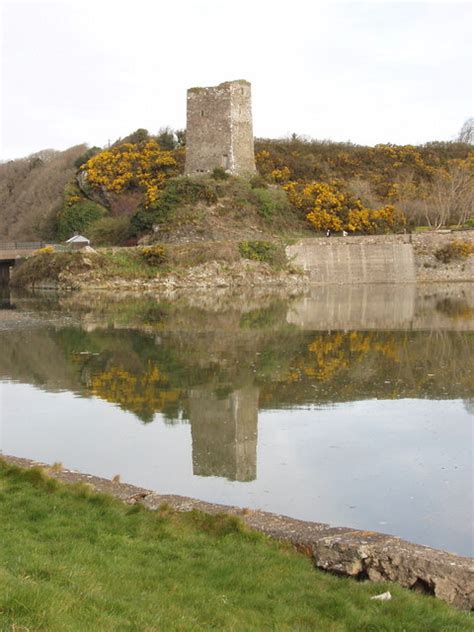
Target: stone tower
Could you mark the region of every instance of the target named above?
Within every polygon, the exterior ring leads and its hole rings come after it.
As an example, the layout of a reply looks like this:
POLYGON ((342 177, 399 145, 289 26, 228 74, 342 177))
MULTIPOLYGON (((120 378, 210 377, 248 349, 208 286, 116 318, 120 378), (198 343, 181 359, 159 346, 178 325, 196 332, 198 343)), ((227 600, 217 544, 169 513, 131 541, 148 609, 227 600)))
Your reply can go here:
POLYGON ((240 175, 250 175, 256 172, 254 152, 251 106, 251 84, 243 79, 220 84, 216 87, 192 88, 187 91, 187 113, 185 174, 190 175, 211 172, 218 166, 230 173, 240 175))

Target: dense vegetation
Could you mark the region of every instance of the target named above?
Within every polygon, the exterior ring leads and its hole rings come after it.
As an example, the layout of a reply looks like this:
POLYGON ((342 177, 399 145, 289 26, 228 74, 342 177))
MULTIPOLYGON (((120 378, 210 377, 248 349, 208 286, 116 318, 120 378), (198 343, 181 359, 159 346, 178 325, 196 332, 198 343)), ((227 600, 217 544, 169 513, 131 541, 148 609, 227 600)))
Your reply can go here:
POLYGON ((339 230, 345 227, 348 231, 371 232, 379 229, 377 215, 372 222, 369 215, 375 211, 384 214, 382 230, 396 228, 406 221, 410 226, 423 225, 438 227, 445 224, 462 224, 474 215, 474 154, 472 145, 459 142, 435 142, 420 146, 399 146, 387 144, 367 147, 344 143, 322 142, 293 137, 285 140, 258 140, 256 144, 256 158, 259 171, 267 180, 281 183, 290 193, 303 191, 311 204, 304 204, 304 210, 315 211, 316 228, 327 227, 339 230), (329 213, 333 217, 320 219, 321 211, 329 213), (368 215, 369 223, 364 219, 368 215))
POLYGON ((254 227, 263 234, 293 234, 303 231, 345 231, 352 233, 396 232, 422 225, 437 228, 444 225, 471 226, 474 222, 474 150, 468 142, 435 142, 420 146, 379 145, 370 147, 293 137, 279 140, 257 139, 256 144, 256 162, 259 174, 249 182, 228 175, 219 168, 205 178, 186 178, 182 176, 185 152, 185 133, 164 128, 156 137, 141 128, 106 149, 79 147, 63 152, 43 152, 22 161, 13 161, 0 166, 0 208, 5 216, 4 237, 43 237, 63 240, 75 231, 86 232, 98 246, 132 244, 145 235, 157 240, 176 238, 201 239, 203 235, 223 239, 231 226, 254 227), (218 236, 213 235, 215 224, 219 224, 218 236))
POLYGON ((222 515, 210 516, 196 511, 180 514, 163 505, 157 512, 146 511, 139 505, 128 506, 106 495, 93 493, 87 484, 67 486, 52 478, 42 469, 21 470, 0 460, 0 539, 0 626, 2 630, 94 631, 137 630, 309 630, 325 632, 364 631, 471 630, 469 613, 460 613, 442 602, 387 584, 359 583, 325 574, 312 568, 310 560, 292 550, 248 529, 238 518, 222 515), (369 597, 389 588, 394 598, 388 602, 371 601, 369 597))

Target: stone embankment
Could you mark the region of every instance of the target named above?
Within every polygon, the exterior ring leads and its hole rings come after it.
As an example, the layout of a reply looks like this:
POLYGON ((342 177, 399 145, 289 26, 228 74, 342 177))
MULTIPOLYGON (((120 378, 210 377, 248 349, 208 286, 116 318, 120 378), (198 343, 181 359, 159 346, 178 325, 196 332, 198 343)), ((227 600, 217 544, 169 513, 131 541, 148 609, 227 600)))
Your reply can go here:
POLYGON ((213 291, 217 289, 234 291, 246 288, 262 288, 278 290, 286 289, 289 294, 301 292, 307 285, 307 277, 295 270, 278 270, 265 263, 256 262, 248 260, 243 260, 234 263, 225 264, 215 261, 205 263, 176 272, 172 272, 147 280, 140 279, 134 280, 116 278, 103 280, 99 278, 91 284, 89 275, 84 275, 74 278, 70 276, 62 278, 80 289, 89 288, 111 290, 128 290, 132 289, 162 293, 184 290, 196 291, 209 290, 213 291))
POLYGON ((203 262, 198 264, 177 258, 178 265, 162 269, 151 275, 146 263, 137 260, 138 249, 114 248, 113 256, 125 256, 133 251, 136 259, 131 269, 114 268, 104 251, 77 252, 74 259, 62 262, 60 253, 54 253, 41 260, 31 257, 12 274, 11 284, 35 289, 78 290, 97 289, 120 291, 138 290, 161 293, 178 289, 205 289, 226 288, 230 290, 255 287, 270 288, 285 288, 288 293, 303 292, 310 286, 363 284, 468 281, 474 281, 474 231, 425 232, 420 234, 357 236, 302 239, 284 249, 280 244, 281 260, 280 265, 240 258, 235 242, 213 242, 190 245, 202 255, 203 262), (436 256, 440 249, 454 242, 462 243, 466 249, 463 256, 444 261, 436 256), (227 248, 226 259, 219 251, 220 246, 227 248))
POLYGON ((435 252, 455 241, 459 241, 470 244, 474 248, 474 230, 469 231, 446 232, 432 232, 413 234, 412 239, 413 250, 415 255, 416 275, 417 281, 424 282, 451 281, 474 281, 474 255, 471 255, 465 259, 455 260, 445 264, 434 257, 435 252))
POLYGON ((287 256, 293 264, 301 268, 308 276, 311 284, 322 285, 328 284, 373 283, 398 283, 456 281, 474 281, 474 255, 442 263, 435 255, 438 250, 454 241, 462 241, 474 247, 474 231, 439 232, 432 231, 422 233, 395 235, 356 236, 321 238, 305 238, 286 248, 287 256))
MULTIPOLYGON (((474 610, 474 567, 472 559, 407 542, 397 537, 370 531, 363 531, 298 520, 275 514, 210 503, 186 497, 158 494, 146 489, 68 470, 57 471, 52 467, 50 475, 67 483, 85 482, 91 485, 96 491, 110 494, 129 504, 141 503, 153 511, 165 502, 176 511, 198 510, 210 514, 225 513, 238 516, 250 527, 277 539, 289 542, 313 559, 316 567, 337 574, 374 581, 394 581, 405 587, 435 596, 461 609, 474 610)), ((49 466, 33 461, 15 457, 3 456, 7 462, 23 467, 49 466)))

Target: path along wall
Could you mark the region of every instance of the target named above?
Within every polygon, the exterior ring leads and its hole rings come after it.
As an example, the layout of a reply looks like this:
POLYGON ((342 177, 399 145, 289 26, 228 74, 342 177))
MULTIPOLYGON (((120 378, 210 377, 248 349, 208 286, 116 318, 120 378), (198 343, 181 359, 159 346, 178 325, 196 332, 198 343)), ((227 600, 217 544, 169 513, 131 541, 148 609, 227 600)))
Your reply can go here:
POLYGON ((411 283, 417 281, 474 281, 474 255, 465 260, 442 263, 435 256, 436 250, 455 240, 467 241, 474 245, 474 231, 458 231, 454 233, 440 233, 430 232, 413 235, 389 235, 357 236, 303 239, 286 248, 287 255, 292 262, 307 272, 312 284, 389 283, 411 283))

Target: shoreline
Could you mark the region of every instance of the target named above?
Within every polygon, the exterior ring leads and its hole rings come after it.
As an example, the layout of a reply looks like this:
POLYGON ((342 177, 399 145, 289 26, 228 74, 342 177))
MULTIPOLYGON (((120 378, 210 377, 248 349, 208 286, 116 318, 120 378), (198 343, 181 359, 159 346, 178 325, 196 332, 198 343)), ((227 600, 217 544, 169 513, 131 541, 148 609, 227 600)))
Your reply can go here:
POLYGON ((302 293, 313 287, 331 285, 365 285, 387 283, 405 284, 474 281, 474 230, 463 230, 451 233, 392 234, 339 237, 335 238, 305 237, 286 245, 267 242, 241 242, 248 244, 265 244, 270 253, 250 253, 247 258, 241 254, 239 242, 192 242, 181 244, 156 244, 147 249, 156 248, 167 263, 154 263, 151 267, 146 257, 147 247, 83 249, 77 251, 44 253, 28 258, 13 271, 10 283, 12 287, 61 291, 82 290, 98 290, 156 292, 217 289, 236 291, 248 289, 271 288, 290 293, 302 293))
POLYGON ((109 494, 128 504, 140 503, 150 510, 157 510, 164 502, 177 512, 197 510, 210 514, 224 513, 240 517, 249 527, 276 539, 289 543, 312 559, 317 568, 340 575, 371 581, 393 581, 405 587, 432 595, 463 610, 474 610, 474 559, 411 543, 395 536, 372 531, 364 531, 343 527, 333 527, 327 524, 305 521, 267 512, 211 503, 192 498, 175 495, 162 495, 147 489, 66 469, 59 470, 47 464, 29 459, 0 454, 0 458, 10 464, 25 468, 42 467, 53 477, 67 483, 85 482, 92 486, 95 491, 109 494))

